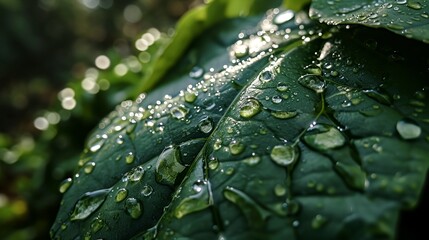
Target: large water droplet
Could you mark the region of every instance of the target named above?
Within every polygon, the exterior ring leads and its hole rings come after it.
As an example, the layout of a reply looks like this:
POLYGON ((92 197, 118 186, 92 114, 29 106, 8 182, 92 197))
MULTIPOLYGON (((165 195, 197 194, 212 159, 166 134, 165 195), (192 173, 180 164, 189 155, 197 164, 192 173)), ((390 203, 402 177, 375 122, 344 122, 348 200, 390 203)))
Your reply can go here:
POLYGON ((346 140, 342 133, 336 128, 332 126, 325 124, 317 124, 312 127, 308 129, 304 137, 304 142, 310 146, 316 149, 320 150, 324 150, 331 149, 343 146, 345 144, 346 140))
POLYGON ((144 185, 142 189, 141 194, 146 197, 150 196, 153 192, 153 188, 149 185, 144 185))
POLYGON ((410 9, 418 10, 422 9, 422 4, 418 2, 413 1, 409 1, 407 5, 407 7, 412 8, 410 9))
POLYGON ((299 114, 295 111, 272 111, 271 114, 274 117, 280 119, 288 119, 296 117, 299 114))
POLYGON ((407 140, 419 138, 421 134, 422 131, 420 127, 415 123, 411 121, 407 120, 401 120, 397 122, 396 127, 396 128, 398 132, 402 138, 407 140))
POLYGON ((204 73, 204 69, 200 67, 196 66, 192 68, 189 74, 190 77, 196 79, 201 77, 204 73))
POLYGON ((272 80, 274 76, 273 77, 273 73, 269 70, 265 71, 264 71, 260 74, 259 79, 264 82, 267 82, 272 80))
POLYGON ((299 155, 299 150, 298 146, 288 145, 277 145, 272 148, 270 155, 271 159, 277 164, 284 167, 288 166, 295 162, 298 159, 299 155))
POLYGON ((246 218, 248 223, 251 228, 259 229, 265 227, 267 217, 270 215, 268 211, 264 209, 255 201, 249 196, 245 193, 233 187, 227 186, 223 192, 224 197, 229 201, 235 204, 242 212, 246 218))
POLYGON ((285 23, 291 20, 294 16, 294 12, 291 10, 288 10, 281 12, 274 17, 273 22, 278 25, 285 23))
POLYGON ((298 80, 298 82, 305 87, 306 87, 313 90, 317 93, 321 93, 323 92, 325 87, 325 83, 321 78, 320 76, 312 74, 302 75, 298 80))
POLYGON ((126 200, 125 205, 127 212, 131 217, 131 218, 135 219, 139 218, 142 214, 143 210, 141 205, 137 199, 133 198, 129 198, 127 199, 126 200))
POLYGON ((235 141, 231 141, 231 143, 229 145, 229 149, 231 154, 236 155, 237 155, 243 152, 244 148, 245 148, 244 144, 243 144, 239 142, 234 140, 235 141))
POLYGON ((88 192, 83 195, 76 204, 70 218, 71 221, 80 220, 87 218, 90 215, 99 208, 104 201, 110 189, 104 189, 95 191, 91 192, 88 192))
POLYGON ((175 106, 171 108, 170 111, 171 116, 176 119, 183 120, 186 116, 189 111, 188 109, 183 106, 175 106))
POLYGON ((210 195, 210 187, 208 181, 198 180, 193 184, 192 189, 196 194, 190 196, 182 200, 177 207, 174 212, 175 217, 179 219, 191 213, 203 210, 212 205, 212 201, 210 195))
POLYGON ((130 181, 135 181, 133 182, 140 181, 143 176, 145 172, 144 168, 141 166, 136 167, 138 168, 133 169, 131 173, 128 178, 129 178, 130 181))
POLYGON ((207 134, 208 133, 209 133, 213 130, 213 126, 212 122, 210 118, 206 118, 202 120, 198 125, 200 131, 207 134))
POLYGON ((87 174, 93 173, 92 172, 94 169, 96 165, 95 162, 89 162, 85 164, 84 168, 84 172, 87 174))
POLYGON ((318 229, 322 227, 322 226, 326 224, 327 220, 325 217, 319 214, 317 214, 313 219, 311 223, 311 225, 313 229, 318 229))
POLYGON ((240 112, 240 116, 244 118, 250 118, 254 116, 260 112, 261 110, 261 105, 258 100, 257 100, 253 98, 248 98, 246 102, 242 105, 239 112, 240 112))
POLYGON ((61 184, 59 188, 60 193, 65 193, 69 188, 71 186, 73 182, 72 178, 68 178, 64 180, 61 184))
POLYGON ((124 200, 127 196, 128 195, 128 191, 124 188, 120 188, 117 192, 115 196, 115 200, 116 202, 120 202, 124 200))
POLYGON ((165 148, 158 158, 155 171, 157 183, 158 182, 162 184, 173 185, 177 177, 185 168, 180 162, 180 150, 176 147, 171 146, 166 148, 165 148))

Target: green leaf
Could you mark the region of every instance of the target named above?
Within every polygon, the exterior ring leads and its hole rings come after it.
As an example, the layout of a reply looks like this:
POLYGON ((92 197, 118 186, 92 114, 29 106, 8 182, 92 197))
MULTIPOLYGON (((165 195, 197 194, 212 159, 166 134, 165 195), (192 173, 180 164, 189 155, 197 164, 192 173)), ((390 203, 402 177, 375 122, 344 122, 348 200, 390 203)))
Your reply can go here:
POLYGON ((427 45, 400 37, 389 32, 362 27, 335 27, 328 29, 311 21, 305 13, 280 12, 272 10, 263 18, 258 17, 230 20, 219 24, 204 33, 166 76, 168 83, 133 101, 125 101, 95 129, 87 144, 76 175, 65 182, 63 201, 51 232, 52 238, 137 239, 313 239, 394 239, 397 233, 397 223, 402 210, 414 208, 418 205, 429 164, 429 108, 426 103, 428 94, 427 45), (285 20, 284 13, 293 16, 285 20))
POLYGON ((304 10, 302 9, 312 1, 310 0, 283 0, 283 5, 286 9, 290 9, 296 11, 304 10))
POLYGON ((429 43, 429 2, 426 0, 388 0, 384 1, 370 0, 359 1, 353 0, 332 1, 318 0, 313 0, 310 10, 310 16, 328 24, 361 24, 372 27, 379 28, 384 28, 401 35, 429 43))
POLYGON ((212 0, 208 4, 196 7, 184 15, 177 24, 175 29, 176 31, 172 39, 159 49, 158 54, 154 56, 155 60, 151 62, 152 66, 147 68, 147 72, 140 85, 137 89, 136 94, 150 90, 159 82, 164 75, 180 58, 195 38, 207 29, 224 20, 237 17, 244 17, 262 13, 272 7, 280 5, 280 0, 271 1, 267 3, 255 0, 212 0))

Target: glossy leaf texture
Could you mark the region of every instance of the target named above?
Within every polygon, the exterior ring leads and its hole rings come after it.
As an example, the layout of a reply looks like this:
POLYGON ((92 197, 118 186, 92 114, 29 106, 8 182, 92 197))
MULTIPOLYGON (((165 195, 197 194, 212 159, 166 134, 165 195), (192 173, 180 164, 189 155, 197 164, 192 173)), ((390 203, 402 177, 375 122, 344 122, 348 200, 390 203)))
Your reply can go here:
POLYGON ((383 1, 373 0, 364 0, 360 1, 352 0, 334 0, 330 1, 322 0, 313 0, 310 11, 311 17, 319 19, 319 21, 330 24, 361 24, 372 27, 379 28, 384 28, 401 35, 429 43, 429 2, 426 0, 387 0, 383 1))
POLYGON ((417 207, 429 165, 429 110, 427 105, 429 78, 426 62, 429 51, 427 45, 400 37, 389 32, 362 27, 335 27, 328 29, 310 20, 306 14, 272 9, 265 17, 230 20, 218 25, 198 40, 167 77, 169 83, 133 101, 125 101, 109 116, 101 122, 90 138, 79 163, 80 169, 74 177, 66 180, 60 189, 65 195, 51 234, 53 239, 284 239, 394 239, 401 210, 417 207))

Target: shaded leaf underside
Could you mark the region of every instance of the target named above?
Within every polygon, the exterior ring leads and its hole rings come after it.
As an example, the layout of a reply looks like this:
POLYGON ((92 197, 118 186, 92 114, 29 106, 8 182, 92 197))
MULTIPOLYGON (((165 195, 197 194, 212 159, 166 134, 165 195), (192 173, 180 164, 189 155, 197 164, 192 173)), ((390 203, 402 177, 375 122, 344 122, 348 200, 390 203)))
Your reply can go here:
POLYGON ((131 238, 140 239, 170 239, 174 238, 211 239, 222 237, 229 239, 346 239, 394 238, 400 210, 416 207, 428 168, 429 109, 426 103, 428 73, 424 61, 429 51, 424 44, 403 44, 402 39, 388 32, 381 32, 361 27, 323 29, 308 20, 305 14, 299 13, 291 19, 284 20, 290 12, 270 11, 263 22, 256 18, 229 21, 220 25, 195 44, 173 73, 167 76, 172 82, 133 102, 127 101, 101 123, 90 138, 80 163, 81 167, 65 194, 57 219, 52 229, 53 238, 89 237, 107 239, 131 238), (101 203, 99 191, 93 201, 88 196, 101 189, 107 189, 101 203), (87 216, 84 208, 75 206, 93 206, 87 216), (160 94, 167 96, 159 99, 160 94))

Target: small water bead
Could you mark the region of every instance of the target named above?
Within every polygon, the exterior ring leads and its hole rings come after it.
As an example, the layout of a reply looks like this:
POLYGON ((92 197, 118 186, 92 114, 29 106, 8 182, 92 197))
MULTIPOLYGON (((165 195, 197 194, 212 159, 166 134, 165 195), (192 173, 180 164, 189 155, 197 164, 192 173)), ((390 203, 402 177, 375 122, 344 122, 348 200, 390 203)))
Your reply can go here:
POLYGON ((205 187, 206 189, 207 181, 201 180, 197 180, 192 186, 193 191, 197 193, 201 192, 205 187))
POLYGON ((104 227, 104 222, 101 218, 97 217, 93 219, 90 226, 91 227, 91 231, 94 233, 98 232, 98 231, 104 227))
POLYGON ((88 174, 92 173, 92 172, 94 169, 96 165, 95 162, 89 162, 85 164, 84 168, 83 168, 85 173, 88 174))
POLYGON ((264 71, 260 74, 259 79, 264 82, 267 82, 272 80, 274 76, 272 72, 268 70, 266 71, 264 71))
POLYGON ((260 157, 256 155, 252 155, 252 156, 247 158, 243 160, 243 162, 250 166, 253 166, 258 164, 259 162, 260 164, 261 159, 260 157))
POLYGON ((149 185, 144 185, 141 191, 141 194, 146 197, 150 196, 153 192, 153 188, 149 185))
POLYGON ((288 90, 289 88, 285 83, 279 82, 281 83, 278 83, 277 87, 277 91, 282 92, 284 92, 288 90))
POLYGON ((285 186, 281 184, 277 184, 274 188, 274 192, 276 196, 280 197, 285 195, 286 194, 286 190, 285 186))
POLYGON ((408 140, 415 139, 419 138, 422 132, 421 128, 415 123, 409 120, 399 120, 396 125, 396 129, 402 138, 408 140))
POLYGON ((243 152, 245 147, 244 144, 243 144, 239 142, 234 140, 235 141, 232 141, 229 145, 229 149, 231 154, 236 155, 237 155, 243 152))
POLYGON ((218 168, 219 164, 219 160, 217 158, 213 157, 211 157, 208 163, 208 167, 212 170, 214 170, 218 168))
POLYGON ((282 102, 282 98, 280 96, 276 95, 272 97, 271 100, 273 103, 277 104, 282 102))
POLYGON ((316 124, 307 130, 307 132, 304 137, 304 142, 310 146, 321 151, 335 148, 340 147, 344 145, 346 141, 345 137, 343 135, 336 127, 325 124, 316 124))
POLYGON ((186 116, 189 111, 188 109, 183 106, 175 106, 170 109, 170 113, 172 117, 179 120, 183 120, 186 116))
POLYGON ((282 207, 287 217, 288 216, 292 216, 297 215, 301 208, 300 203, 294 200, 289 199, 284 203, 283 202, 282 207))
POLYGON ((92 192, 88 192, 83 195, 76 204, 70 218, 71 221, 86 219, 86 218, 99 208, 104 201, 107 195, 110 191, 110 189, 103 189, 101 190, 94 191, 92 192))
POLYGON ((123 136, 121 135, 120 134, 116 140, 116 143, 120 145, 124 143, 123 136))
POLYGON ((120 188, 117 192, 115 196, 115 200, 116 202, 120 202, 124 200, 127 196, 128 195, 128 191, 124 188, 120 188))
POLYGON ((319 229, 324 225, 326 224, 327 220, 326 218, 319 214, 317 214, 313 219, 311 223, 311 225, 313 229, 319 229))
POLYGON ((127 211, 127 212, 131 217, 131 218, 135 219, 139 218, 142 214, 143 210, 141 205, 137 199, 133 198, 127 198, 125 203, 125 207, 127 211))
POLYGON ((60 193, 64 193, 69 189, 73 182, 72 178, 68 178, 64 180, 61 184, 59 188, 60 193))
POLYGON ((396 0, 396 3, 402 5, 407 3, 407 0, 396 0))
POLYGON ((241 107, 239 112, 241 117, 246 118, 251 118, 257 114, 261 111, 261 105, 259 101, 253 98, 248 98, 244 104, 241 107))
POLYGON ((274 17, 273 22, 278 25, 285 23, 289 21, 294 18, 294 12, 291 10, 288 10, 281 12, 274 17))
POLYGON ((193 91, 188 89, 188 90, 184 92, 184 100, 189 103, 190 103, 194 102, 197 98, 197 96, 196 92, 193 91))
POLYGON ((325 83, 321 78, 320 76, 312 74, 306 74, 308 75, 301 76, 298 80, 299 83, 305 87, 306 87, 313 90, 317 93, 323 93, 325 87, 325 83))
POLYGON ((222 146, 222 140, 220 139, 216 139, 214 145, 213 143, 213 148, 215 151, 220 149, 222 146))
POLYGON ((136 167, 138 168, 133 169, 133 170, 128 178, 129 178, 129 180, 134 182, 139 181, 140 181, 143 176, 145 172, 144 168, 141 166, 136 167))
POLYGON ((290 111, 292 112, 286 111, 272 111, 270 114, 274 117, 280 119, 288 119, 296 117, 299 114, 295 111, 290 111))
POLYGON ((319 66, 315 65, 309 65, 304 68, 307 72, 311 74, 320 76, 322 74, 322 70, 319 66))
POLYGON ((130 152, 126 155, 125 160, 127 164, 130 164, 134 162, 134 158, 135 158, 133 153, 131 152, 130 152))
POLYGON ((298 159, 299 155, 299 150, 298 146, 288 145, 277 145, 272 148, 270 155, 271 159, 277 164, 281 166, 286 167, 290 165, 296 161, 298 159))
POLYGON ((229 167, 223 172, 227 175, 232 175, 235 171, 236 170, 232 167, 229 167))
POLYGON ((190 77, 196 79, 201 77, 204 73, 204 69, 200 67, 196 66, 192 68, 189 74, 190 77))
POLYGON ((198 125, 199 130, 204 133, 209 133, 213 130, 213 126, 212 122, 210 118, 206 118, 202 120, 201 121, 198 125))

